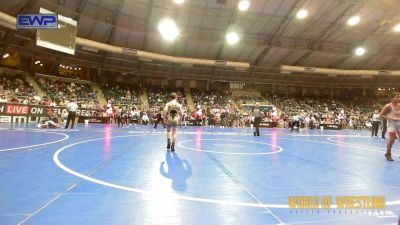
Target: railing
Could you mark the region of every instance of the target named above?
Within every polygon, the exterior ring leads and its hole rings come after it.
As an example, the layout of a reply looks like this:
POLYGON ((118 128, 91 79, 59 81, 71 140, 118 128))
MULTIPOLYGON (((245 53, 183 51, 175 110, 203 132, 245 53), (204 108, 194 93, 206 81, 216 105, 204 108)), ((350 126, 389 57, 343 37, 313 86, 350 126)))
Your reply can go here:
POLYGON ((140 101, 136 101, 130 100, 132 101, 126 100, 114 100, 114 105, 142 105, 142 102, 140 101))
POLYGON ((53 80, 58 80, 64 82, 69 82, 69 83, 71 82, 79 84, 90 84, 91 82, 86 80, 74 79, 62 77, 50 75, 43 74, 37 73, 35 73, 35 76, 40 77, 47 78, 53 80))

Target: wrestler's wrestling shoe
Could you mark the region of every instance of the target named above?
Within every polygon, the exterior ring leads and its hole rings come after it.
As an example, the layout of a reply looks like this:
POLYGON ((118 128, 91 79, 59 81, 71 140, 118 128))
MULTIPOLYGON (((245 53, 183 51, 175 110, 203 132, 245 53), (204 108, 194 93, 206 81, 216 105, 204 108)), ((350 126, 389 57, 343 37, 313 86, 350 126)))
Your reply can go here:
POLYGON ((167 145, 167 149, 170 149, 171 147, 171 143, 169 139, 168 138, 167 145))
POLYGON ((394 161, 391 156, 391 154, 386 153, 385 156, 388 161, 394 161))
POLYGON ((172 153, 174 150, 175 152, 175 143, 172 143, 171 148, 172 153))

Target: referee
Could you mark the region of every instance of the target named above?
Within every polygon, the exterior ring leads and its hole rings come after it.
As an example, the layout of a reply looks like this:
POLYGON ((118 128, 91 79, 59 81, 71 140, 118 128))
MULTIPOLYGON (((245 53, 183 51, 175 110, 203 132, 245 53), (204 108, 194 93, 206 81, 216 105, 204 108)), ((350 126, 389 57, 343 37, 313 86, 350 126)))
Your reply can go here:
POLYGON ((302 117, 298 115, 296 115, 292 117, 291 126, 291 133, 296 125, 297 127, 297 131, 300 131, 300 129, 302 117))
POLYGON ((260 132, 259 130, 260 124, 262 120, 262 118, 264 115, 262 111, 261 111, 259 107, 259 103, 257 101, 256 106, 253 111, 254 120, 255 132, 253 133, 255 137, 256 136, 260 136, 260 132))
POLYGON ((375 110, 374 114, 372 116, 372 127, 371 131, 372 129, 371 137, 375 136, 376 138, 377 136, 380 123, 380 119, 378 110, 375 110))
POLYGON ((73 129, 75 122, 76 114, 76 110, 77 112, 78 107, 77 103, 73 100, 71 100, 67 105, 67 109, 68 113, 67 120, 66 124, 65 129, 68 129, 69 125, 72 119, 72 121, 71 129, 73 129))

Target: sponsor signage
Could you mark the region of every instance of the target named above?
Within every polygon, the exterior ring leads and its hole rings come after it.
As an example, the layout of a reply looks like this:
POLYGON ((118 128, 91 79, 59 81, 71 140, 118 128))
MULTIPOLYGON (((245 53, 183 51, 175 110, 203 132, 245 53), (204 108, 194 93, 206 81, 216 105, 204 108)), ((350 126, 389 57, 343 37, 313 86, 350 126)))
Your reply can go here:
MULTIPOLYGON (((51 111, 60 118, 62 114, 67 112, 66 107, 51 107, 36 105, 24 105, 8 103, 0 103, 0 122, 36 122, 40 120, 35 118, 48 117, 48 112, 51 111)), ((97 110, 91 109, 81 108, 76 111, 78 117, 97 117, 97 110)))
POLYGON ((18 14, 17 17, 17 29, 58 29, 58 15, 56 14, 18 14))

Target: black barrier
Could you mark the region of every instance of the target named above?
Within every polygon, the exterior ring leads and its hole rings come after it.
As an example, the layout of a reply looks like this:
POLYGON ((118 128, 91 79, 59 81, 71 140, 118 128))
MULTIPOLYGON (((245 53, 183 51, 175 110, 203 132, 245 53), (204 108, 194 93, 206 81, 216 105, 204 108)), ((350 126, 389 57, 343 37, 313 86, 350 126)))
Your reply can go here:
POLYGON ((99 123, 104 124, 109 123, 110 118, 108 117, 90 117, 82 116, 78 118, 78 123, 85 123, 85 120, 88 120, 89 123, 99 123))
POLYGON ((324 127, 323 128, 323 129, 328 130, 342 130, 342 124, 321 124, 320 126, 324 127))
POLYGON ((275 122, 261 122, 260 125, 260 127, 269 128, 275 128, 277 127, 277 123, 275 122))
MULTIPOLYGON (((0 122, 23 123, 36 122, 40 122, 44 118, 48 118, 48 112, 51 111, 60 118, 62 114, 67 112, 66 107, 52 107, 37 105, 27 105, 7 103, 0 103, 0 122)), ((77 109, 76 115, 79 117, 94 118, 103 118, 97 116, 97 110, 84 108, 77 109)))

